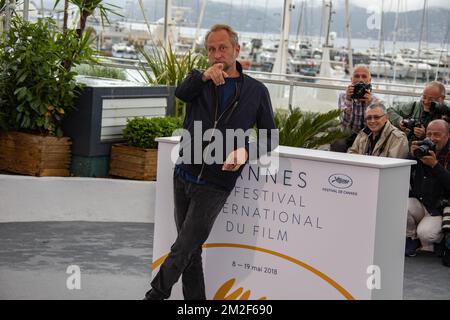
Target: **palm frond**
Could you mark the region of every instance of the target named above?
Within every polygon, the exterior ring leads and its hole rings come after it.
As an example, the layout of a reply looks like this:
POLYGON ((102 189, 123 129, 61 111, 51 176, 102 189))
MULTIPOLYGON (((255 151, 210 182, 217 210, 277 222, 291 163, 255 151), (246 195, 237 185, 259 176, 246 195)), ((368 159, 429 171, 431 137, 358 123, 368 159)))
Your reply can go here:
POLYGON ((338 139, 344 138, 348 136, 348 132, 343 132, 339 127, 338 117, 341 111, 335 109, 325 113, 313 112, 303 112, 298 108, 290 108, 288 112, 277 110, 275 114, 275 123, 279 131, 279 144, 287 146, 310 148, 318 148, 323 145, 331 143, 338 139))

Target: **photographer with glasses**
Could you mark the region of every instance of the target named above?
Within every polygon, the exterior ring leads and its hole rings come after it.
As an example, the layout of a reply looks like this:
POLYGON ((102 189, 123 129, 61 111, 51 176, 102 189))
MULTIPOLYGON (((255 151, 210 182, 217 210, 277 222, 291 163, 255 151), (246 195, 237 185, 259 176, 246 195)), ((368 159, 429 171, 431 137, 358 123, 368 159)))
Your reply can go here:
POLYGON ((427 127, 426 134, 426 138, 422 141, 413 141, 410 150, 409 158, 416 160, 417 164, 412 166, 411 170, 410 187, 410 192, 408 202, 408 207, 405 256, 415 256, 417 249, 434 252, 434 244, 440 243, 443 237, 443 231, 450 229, 448 225, 443 220, 443 216, 450 214, 448 201, 450 198, 450 142, 449 125, 445 120, 432 120, 427 127))
POLYGON ((364 118, 366 109, 370 105, 379 103, 380 100, 372 93, 371 82, 371 75, 368 67, 364 64, 360 64, 355 66, 352 76, 350 85, 348 85, 347 89, 339 95, 338 106, 341 111, 340 118, 340 124, 342 128, 351 132, 351 136, 346 139, 340 139, 331 144, 330 149, 331 151, 342 152, 347 152, 348 148, 351 147, 356 138, 358 132, 366 126, 366 123, 364 118))
POLYGON ((358 134, 352 146, 349 148, 348 153, 397 158, 405 158, 408 154, 408 141, 406 135, 401 131, 391 124, 387 117, 386 108, 382 103, 379 103, 368 106, 365 113, 365 120, 367 124, 358 134))
POLYGON ((388 111, 389 118, 392 124, 399 128, 407 134, 409 142, 416 140, 422 140, 426 137, 425 129, 432 120, 441 119, 447 119, 450 115, 450 109, 444 103, 446 92, 444 85, 441 82, 433 81, 425 85, 420 101, 415 101, 408 103, 400 104, 394 107, 389 108, 388 111))

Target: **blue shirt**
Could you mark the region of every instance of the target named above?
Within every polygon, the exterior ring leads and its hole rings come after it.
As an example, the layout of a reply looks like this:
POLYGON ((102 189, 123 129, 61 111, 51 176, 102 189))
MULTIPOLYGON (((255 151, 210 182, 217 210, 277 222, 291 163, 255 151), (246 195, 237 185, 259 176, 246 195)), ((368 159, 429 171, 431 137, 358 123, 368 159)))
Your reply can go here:
POLYGON ((219 89, 219 115, 223 113, 224 112, 226 108, 234 97, 236 90, 236 80, 239 78, 225 78, 225 84, 218 87, 219 89))

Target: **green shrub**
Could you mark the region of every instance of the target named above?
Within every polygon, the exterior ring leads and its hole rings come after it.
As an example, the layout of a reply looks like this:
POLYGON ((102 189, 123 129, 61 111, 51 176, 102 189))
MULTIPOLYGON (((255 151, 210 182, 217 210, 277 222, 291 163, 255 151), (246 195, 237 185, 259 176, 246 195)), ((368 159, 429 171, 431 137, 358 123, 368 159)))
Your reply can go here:
POLYGON ((65 61, 70 61, 72 65, 77 65, 83 60, 92 61, 93 51, 90 46, 92 40, 90 31, 80 39, 75 30, 68 31, 64 34, 57 30, 56 22, 51 19, 40 19, 35 23, 25 21, 17 16, 12 19, 10 28, 7 33, 0 35, 0 113, 4 114, 3 121, 9 129, 22 129, 34 131, 44 134, 62 136, 61 122, 74 108, 75 98, 80 86, 74 81, 76 73, 64 67, 65 61))
POLYGON ((153 149, 157 148, 157 143, 154 139, 158 137, 172 136, 173 131, 182 127, 182 121, 180 118, 172 117, 160 117, 148 118, 136 117, 138 118, 128 119, 126 127, 123 131, 123 135, 127 142, 127 144, 131 146, 149 149, 153 149))
POLYGON ((275 122, 276 126, 279 130, 279 145, 314 149, 326 144, 329 144, 338 139, 348 137, 350 133, 340 130, 338 118, 340 110, 336 109, 325 113, 315 112, 303 112, 298 108, 292 109, 291 107, 288 111, 284 110, 277 110, 275 113, 275 122))
POLYGON ((113 79, 126 80, 126 76, 123 70, 117 68, 113 68, 101 66, 93 65, 81 64, 74 69, 74 70, 77 74, 96 77, 108 78, 113 79))

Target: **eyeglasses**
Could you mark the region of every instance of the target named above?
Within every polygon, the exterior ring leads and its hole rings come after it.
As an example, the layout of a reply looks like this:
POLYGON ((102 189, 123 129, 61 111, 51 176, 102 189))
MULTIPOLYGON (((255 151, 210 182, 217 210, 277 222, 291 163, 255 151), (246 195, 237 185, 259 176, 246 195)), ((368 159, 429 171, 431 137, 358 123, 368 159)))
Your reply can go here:
POLYGON ((437 100, 441 97, 440 96, 434 97, 423 95, 421 96, 422 100, 425 100, 434 102, 439 101, 437 100))
POLYGON ((366 121, 370 121, 374 120, 377 121, 381 119, 381 118, 385 116, 385 114, 381 115, 366 116, 365 119, 366 121))

